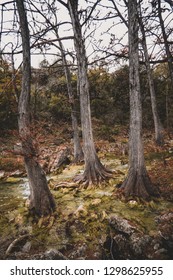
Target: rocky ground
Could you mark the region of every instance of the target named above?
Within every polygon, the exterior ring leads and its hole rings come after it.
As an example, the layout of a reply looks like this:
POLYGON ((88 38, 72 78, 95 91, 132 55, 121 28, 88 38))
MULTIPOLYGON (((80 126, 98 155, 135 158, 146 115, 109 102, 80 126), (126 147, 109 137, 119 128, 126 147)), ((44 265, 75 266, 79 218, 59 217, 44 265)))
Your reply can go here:
MULTIPOLYGON (((128 143, 127 129, 123 129, 108 139, 100 140, 100 135, 96 139, 96 145, 99 156, 104 164, 114 171, 114 178, 102 185, 91 189, 83 189, 73 183, 74 176, 83 170, 83 165, 73 165, 73 146, 71 138, 71 131, 66 127, 54 129, 47 125, 37 136, 39 145, 39 160, 46 173, 51 175, 49 183, 57 203, 57 209, 55 215, 44 219, 36 220, 28 215, 27 204, 23 201, 19 203, 20 207, 12 206, 13 211, 5 210, 0 212, 0 225, 1 229, 0 248, 0 259, 7 259, 173 259, 173 179, 172 175, 173 161, 173 143, 170 137, 166 136, 164 147, 159 147, 154 144, 153 135, 145 131, 144 135, 145 155, 148 172, 154 185, 158 187, 161 198, 145 203, 133 200, 126 202, 119 196, 117 187, 125 178, 128 168, 128 143)), ((25 176, 25 172, 22 157, 13 154, 14 146, 19 142, 16 134, 11 131, 0 137, 1 148, 0 161, 0 176, 2 183, 14 177, 19 178, 25 176)))

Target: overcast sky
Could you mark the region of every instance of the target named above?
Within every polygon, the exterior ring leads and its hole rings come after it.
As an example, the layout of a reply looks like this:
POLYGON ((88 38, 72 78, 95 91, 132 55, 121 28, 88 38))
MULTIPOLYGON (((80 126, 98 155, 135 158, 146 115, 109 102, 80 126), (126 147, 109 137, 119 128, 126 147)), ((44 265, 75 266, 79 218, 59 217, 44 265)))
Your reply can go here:
MULTIPOLYGON (((128 42, 127 33, 127 29, 124 24, 120 24, 119 18, 113 18, 111 19, 97 22, 97 26, 94 32, 94 26, 92 25, 86 29, 83 27, 83 32, 85 32, 85 37, 87 37, 86 44, 86 49, 90 62, 94 57, 93 51, 100 48, 103 49, 109 45, 110 49, 112 47, 113 51, 117 51, 125 47, 123 45, 127 46, 128 42), (111 40, 111 36, 117 39, 115 44, 110 44, 111 40), (121 39, 121 43, 117 41, 121 39)), ((17 41, 21 41, 18 35, 17 37, 16 31, 18 30, 18 25, 13 25, 14 32, 12 36, 6 35, 5 37, 2 33, 1 40, 1 49, 8 43, 4 51, 10 52, 12 47, 14 47, 17 41)), ((7 4, 7 8, 4 13, 3 20, 3 27, 1 23, 1 31, 4 31, 10 27, 9 20, 13 20, 14 16, 13 12, 8 10, 13 7, 7 4)), ((62 22, 65 21, 70 21, 69 15, 67 10, 63 6, 59 4, 58 16, 58 20, 62 22)), ((33 54, 41 51, 37 50, 32 50, 31 62, 33 67, 38 67, 40 62, 44 59, 43 55, 33 54)), ((70 25, 65 25, 60 27, 59 32, 60 36, 65 37, 63 36, 73 35, 70 25)), ((112 6, 108 0, 102 0, 101 2, 103 6, 100 8, 99 18, 102 18, 110 11, 104 7, 107 5, 112 6)), ((52 48, 46 53, 51 53, 51 55, 46 54, 45 58, 50 62, 53 62, 56 58, 57 49, 52 48)), ((74 50, 73 41, 71 40, 67 40, 62 42, 67 50, 71 51, 74 50)), ((121 1, 117 1, 119 9, 123 14, 123 16, 126 16, 126 12, 122 6, 123 1, 119 0, 121 1)), ((167 20, 168 24, 173 27, 172 17, 173 13, 171 15, 168 10, 166 15, 164 12, 164 16, 170 14, 167 20)), ((20 64, 22 60, 22 56, 20 55, 15 56, 16 66, 20 64)), ((84 9, 86 4, 84 0, 80 0, 80 8, 84 9)), ((55 38, 53 34, 49 33, 46 37, 51 39, 55 38)), ((144 0, 143 2, 146 7, 150 5, 148 0, 144 0)), ((30 15, 28 14, 29 23, 31 20, 30 15)), ((43 20, 37 14, 37 19, 43 20)), ((3 3, 7 1, 0 0, 0 3, 3 3)), ((0 15, 2 21, 2 12, 0 15)), ((167 3, 165 7, 169 7, 167 3)), ((94 14, 96 15, 97 11, 96 10, 94 14)), ((109 10, 113 12, 113 9, 109 10)))
MULTIPOLYGON (((94 26, 90 26, 86 31, 84 26, 83 31, 85 33, 85 37, 87 37, 86 46, 87 54, 90 60, 94 57, 93 52, 95 48, 96 50, 99 46, 101 47, 105 46, 109 43, 110 39, 110 33, 114 34, 118 38, 123 37, 126 32, 126 29, 123 24, 121 26, 120 24, 116 25, 117 23, 117 19, 111 19, 113 20, 102 21, 98 22, 97 25, 96 30, 92 33, 94 26), (91 33, 90 37, 88 35, 91 33)), ((5 52, 11 52, 11 49, 15 46, 16 42, 21 39, 15 34, 3 36, 1 38, 1 50, 6 44, 5 52)), ((14 16, 13 12, 8 10, 9 9, 14 8, 10 5, 6 5, 7 9, 4 11, 3 22, 3 29, 4 31, 8 29, 10 25, 9 21, 13 20, 14 16)), ((58 12, 58 20, 62 22, 65 21, 71 21, 67 10, 61 5, 59 5, 60 10, 58 12)), ((32 50, 32 57, 31 55, 32 66, 38 67, 39 63, 45 58, 41 55, 36 55, 33 53, 38 53, 40 50, 32 50)), ((73 35, 72 28, 71 30, 70 24, 66 26, 62 26, 59 30, 60 36, 64 37, 65 36, 73 35)), ((51 53, 50 55, 47 54, 46 57, 49 61, 54 61, 56 58, 57 49, 52 48, 46 53, 51 53), (55 56, 52 55, 55 52, 55 56)), ((63 43, 66 49, 70 50, 68 51, 74 50, 73 41, 71 40, 66 40, 63 43)), ((107 14, 108 10, 101 6, 99 17, 103 17, 107 14)), ((19 65, 22 59, 22 55, 18 55, 15 57, 16 65, 19 65)), ((85 9, 85 1, 80 1, 80 8, 85 9)), ((50 32, 46 37, 51 39, 55 37, 50 32)), ((13 26, 15 33, 18 28, 17 26, 13 26)), ((110 1, 104 0, 101 3, 105 4, 110 1)), ((124 41, 127 46, 127 36, 124 41)), ((0 3, 3 3, 7 1, 0 0, 0 3)), ((2 13, 0 16, 2 19, 2 13)), ((29 19, 29 14, 28 17, 29 19)))

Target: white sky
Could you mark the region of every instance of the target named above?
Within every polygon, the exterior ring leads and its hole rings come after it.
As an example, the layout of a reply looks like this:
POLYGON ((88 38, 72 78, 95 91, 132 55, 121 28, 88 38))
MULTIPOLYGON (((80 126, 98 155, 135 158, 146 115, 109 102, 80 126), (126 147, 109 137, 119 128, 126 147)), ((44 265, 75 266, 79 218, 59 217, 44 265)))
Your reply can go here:
MULTIPOLYGON (((116 36, 114 38, 123 38, 120 44, 116 43, 113 47, 113 51, 117 51, 124 46, 120 45, 123 44, 127 45, 127 41, 126 28, 123 24, 119 24, 119 19, 113 19, 97 23, 98 25, 93 37, 93 39, 90 35, 86 41, 87 56, 88 55, 90 59, 94 57, 90 55, 93 53, 93 48, 96 49, 99 47, 105 48, 109 45, 111 36, 110 33, 116 36), (92 40, 92 45, 91 43, 92 40)), ((1 48, 8 42, 9 44, 6 49, 6 51, 11 51, 11 43, 15 42, 17 37, 14 33, 13 36, 2 36, 1 48)), ((64 7, 59 4, 60 9, 58 12, 58 16, 61 22, 66 21, 70 21, 68 13, 64 7)), ((4 14, 4 20, 3 29, 9 27, 9 20, 13 19, 13 13, 7 10, 4 14)), ((36 55, 33 54, 31 57, 31 62, 33 67, 38 67, 39 63, 43 60, 44 56, 36 55)), ((72 31, 69 26, 61 26, 60 31, 59 29, 60 36, 65 36, 72 35, 72 31)), ((62 42, 66 49, 70 51, 74 49, 72 40, 67 40, 62 42)), ((46 55, 46 59, 52 63, 55 59, 57 51, 55 48, 51 48, 51 53, 55 53, 55 56, 50 55, 46 55)), ((104 17, 109 10, 103 7, 102 6, 99 17, 104 17)), ((20 64, 22 60, 22 55, 15 56, 16 66, 20 64)), ((170 27, 173 27, 172 17, 173 13, 167 18, 167 22, 169 22, 170 27)), ((123 2, 122 0, 116 1, 119 5, 120 10, 123 11, 123 9, 121 6, 123 2)), ((102 3, 110 6, 109 0, 102 0, 101 4, 102 3)), ((81 0, 80 3, 82 3, 81 7, 84 8, 85 4, 85 0, 81 0)), ((144 0, 144 5, 148 7, 148 0, 144 0)), ((86 31, 86 35, 92 31, 92 27, 86 31)), ((46 37, 52 39, 54 35, 50 34, 46 37)), ((0 0, 0 4, 6 2, 6 0, 0 0)), ((168 11, 166 14, 164 13, 165 16, 168 16, 168 11)), ((15 31, 18 29, 14 26, 15 31)), ((166 3, 166 7, 170 7, 166 3)), ((123 14, 125 16, 124 11, 123 14)), ((2 15, 1 13, 0 19, 2 15)), ((29 21, 30 19, 28 15, 29 21)))
MULTIPOLYGON (((103 40, 102 41, 102 46, 106 46, 110 40, 110 36, 107 31, 110 27, 113 24, 114 20, 108 20, 101 23, 101 22, 98 23, 98 27, 95 31, 94 34, 94 38, 89 37, 86 41, 86 47, 87 55, 90 57, 93 52, 93 48, 97 49, 99 39, 103 40), (95 46, 91 45, 91 38, 95 46)), ((2 36, 1 48, 6 44, 8 43, 8 45, 5 49, 7 53, 11 51, 12 44, 10 44, 15 42, 17 37, 15 33, 11 36, 2 36)), ((62 5, 59 5, 60 9, 58 13, 58 17, 60 17, 60 21, 70 21, 70 18, 67 11, 66 10, 62 5)), ((13 13, 8 11, 7 10, 4 14, 4 21, 3 28, 4 30, 8 28, 9 27, 9 23, 8 21, 13 19, 13 13)), ((34 53, 31 57, 31 62, 33 67, 38 67, 39 63, 44 59, 44 56, 40 55, 34 55, 34 53)), ((125 33, 124 25, 123 25, 112 28, 111 33, 115 33, 115 36, 120 37, 125 33)), ((59 31, 60 35, 64 37, 64 36, 73 35, 72 31, 69 25, 67 26, 61 27, 59 31)), ((69 51, 74 50, 73 43, 72 39, 70 40, 63 41, 65 48, 69 50, 69 51)), ((46 59, 53 62, 55 59, 57 51, 55 48, 51 48, 51 53, 55 52, 55 56, 50 55, 46 54, 46 59)), ((16 63, 16 66, 20 64, 22 59, 22 55, 16 55, 15 59, 16 63)), ((103 17, 107 12, 106 8, 101 8, 100 16, 103 17)), ((85 1, 81 0, 83 1, 79 1, 80 3, 80 7, 84 8, 85 4, 85 1), (83 5, 81 5, 81 2, 83 2, 83 5)), ((106 3, 104 4, 110 5, 107 0, 102 0, 103 4, 106 3)), ((50 33, 47 37, 51 39, 54 36, 50 33)), ((6 2, 6 0, 0 0, 0 4, 6 2)), ((86 33, 90 34, 91 30, 92 29, 88 29, 86 33)), ((126 36, 125 42, 127 45, 127 38, 126 36)), ((38 53, 40 51, 36 50, 38 51, 34 51, 38 53)), ((9 5, 6 7, 10 7, 9 5)), ((33 53, 33 49, 32 52, 33 53)))

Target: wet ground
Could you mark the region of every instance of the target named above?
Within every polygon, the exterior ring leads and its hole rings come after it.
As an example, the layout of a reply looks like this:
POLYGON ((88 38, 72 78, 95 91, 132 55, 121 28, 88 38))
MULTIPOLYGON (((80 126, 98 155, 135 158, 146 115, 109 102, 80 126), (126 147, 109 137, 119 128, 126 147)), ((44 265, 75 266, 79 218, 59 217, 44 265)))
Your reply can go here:
POLYGON ((165 211, 173 209, 173 203, 162 199, 160 199, 143 204, 137 202, 133 200, 127 203, 117 198, 116 193, 117 189, 116 184, 122 180, 126 175, 128 166, 123 164, 118 160, 109 158, 103 161, 111 170, 116 170, 114 178, 102 186, 98 186, 90 189, 83 189, 76 185, 70 185, 71 179, 77 174, 82 171, 83 167, 79 165, 68 165, 60 175, 53 175, 48 178, 49 183, 56 201, 57 207, 55 218, 50 216, 47 220, 36 221, 28 215, 26 203, 29 193, 29 186, 26 178, 9 178, 5 181, 0 181, 0 244, 1 246, 0 255, 3 259, 6 250, 13 240, 24 234, 29 234, 31 238, 24 244, 20 244, 8 258, 31 258, 36 254, 40 254, 45 251, 54 248, 61 251, 71 259, 83 258, 92 259, 101 259, 103 256, 102 248, 108 235, 110 235, 111 229, 109 222, 111 216, 115 215, 123 219, 127 219, 133 226, 138 228, 138 231, 153 238, 156 236, 159 229, 158 218, 165 211))

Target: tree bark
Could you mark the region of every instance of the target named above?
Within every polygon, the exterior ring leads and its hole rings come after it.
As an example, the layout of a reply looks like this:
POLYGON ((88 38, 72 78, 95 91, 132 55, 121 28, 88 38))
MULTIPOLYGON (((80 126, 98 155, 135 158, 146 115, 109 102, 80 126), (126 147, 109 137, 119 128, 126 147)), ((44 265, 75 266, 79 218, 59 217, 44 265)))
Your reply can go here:
MULTIPOLYGON (((71 115, 73 132, 74 150, 74 161, 75 163, 80 162, 84 159, 84 156, 82 148, 80 142, 78 125, 77 108, 71 82, 71 74, 69 69, 67 65, 67 62, 66 57, 64 51, 63 45, 61 41, 62 40, 59 40, 59 44, 62 60, 64 67, 65 74, 67 83, 67 88, 69 99, 69 100, 71 107, 71 115)), ((57 29, 55 30, 57 38, 59 38, 58 30, 57 29)))
POLYGON ((18 105, 19 97, 19 93, 16 82, 16 76, 17 72, 15 71, 14 60, 14 55, 12 51, 11 59, 12 73, 12 82, 15 96, 16 102, 18 105))
POLYGON ((18 108, 19 114, 18 122, 19 128, 19 132, 22 145, 22 151, 24 158, 25 165, 29 182, 30 190, 30 210, 35 214, 39 216, 43 216, 51 214, 55 209, 55 203, 53 198, 48 187, 46 177, 44 172, 39 164, 37 160, 36 154, 30 129, 31 125, 30 120, 30 93, 31 75, 30 52, 30 39, 27 18, 23 0, 16 0, 17 10, 18 10, 22 41, 23 55, 23 65, 22 86, 21 93, 19 99, 19 104, 18 108))
POLYGON ((91 115, 90 106, 89 87, 87 73, 87 61, 86 57, 85 44, 82 35, 81 27, 79 19, 78 10, 78 1, 70 0, 68 2, 68 7, 72 23, 74 35, 74 40, 77 59, 78 69, 78 80, 80 91, 80 99, 81 121, 83 141, 84 155, 85 166, 83 174, 77 178, 78 181, 88 185, 96 184, 102 180, 107 178, 111 174, 101 163, 96 153, 93 137, 92 128, 91 115))
POLYGON ((171 84, 172 92, 173 90, 173 57, 171 53, 167 39, 167 37, 165 29, 164 22, 162 16, 161 2, 162 1, 158 0, 158 15, 159 19, 162 32, 165 48, 166 53, 168 62, 169 73, 171 84))
POLYGON ((154 190, 147 172, 144 160, 143 144, 142 139, 142 114, 141 95, 140 91, 139 68, 138 40, 138 31, 139 27, 138 20, 137 4, 137 0, 133 0, 128 2, 128 8, 129 30, 129 74, 130 108, 130 128, 129 151, 129 171, 127 177, 123 183, 121 187, 126 197, 140 197, 144 199, 149 199, 150 195, 154 195, 154 190))
POLYGON ((145 30, 141 15, 139 17, 139 22, 142 35, 142 46, 144 51, 145 61, 146 68, 147 72, 149 87, 150 91, 151 103, 152 110, 154 123, 155 133, 155 138, 156 144, 160 145, 160 146, 164 144, 163 133, 163 127, 160 120, 157 108, 156 96, 153 78, 151 69, 150 64, 147 46, 145 32, 145 30))
POLYGON ((82 147, 80 143, 79 131, 78 126, 78 121, 77 108, 75 100, 75 96, 72 88, 71 79, 71 75, 67 62, 63 44, 60 37, 59 38, 58 25, 57 15, 56 12, 57 12, 53 4, 51 7, 51 11, 53 14, 55 18, 55 24, 52 24, 50 20, 48 18, 47 19, 45 14, 39 11, 37 7, 34 4, 34 6, 38 12, 39 13, 44 17, 47 23, 51 26, 54 31, 57 38, 59 45, 59 49, 61 54, 65 75, 67 84, 67 88, 69 99, 69 100, 71 107, 71 115, 73 132, 74 150, 74 161, 75 163, 83 161, 84 157, 82 147))

